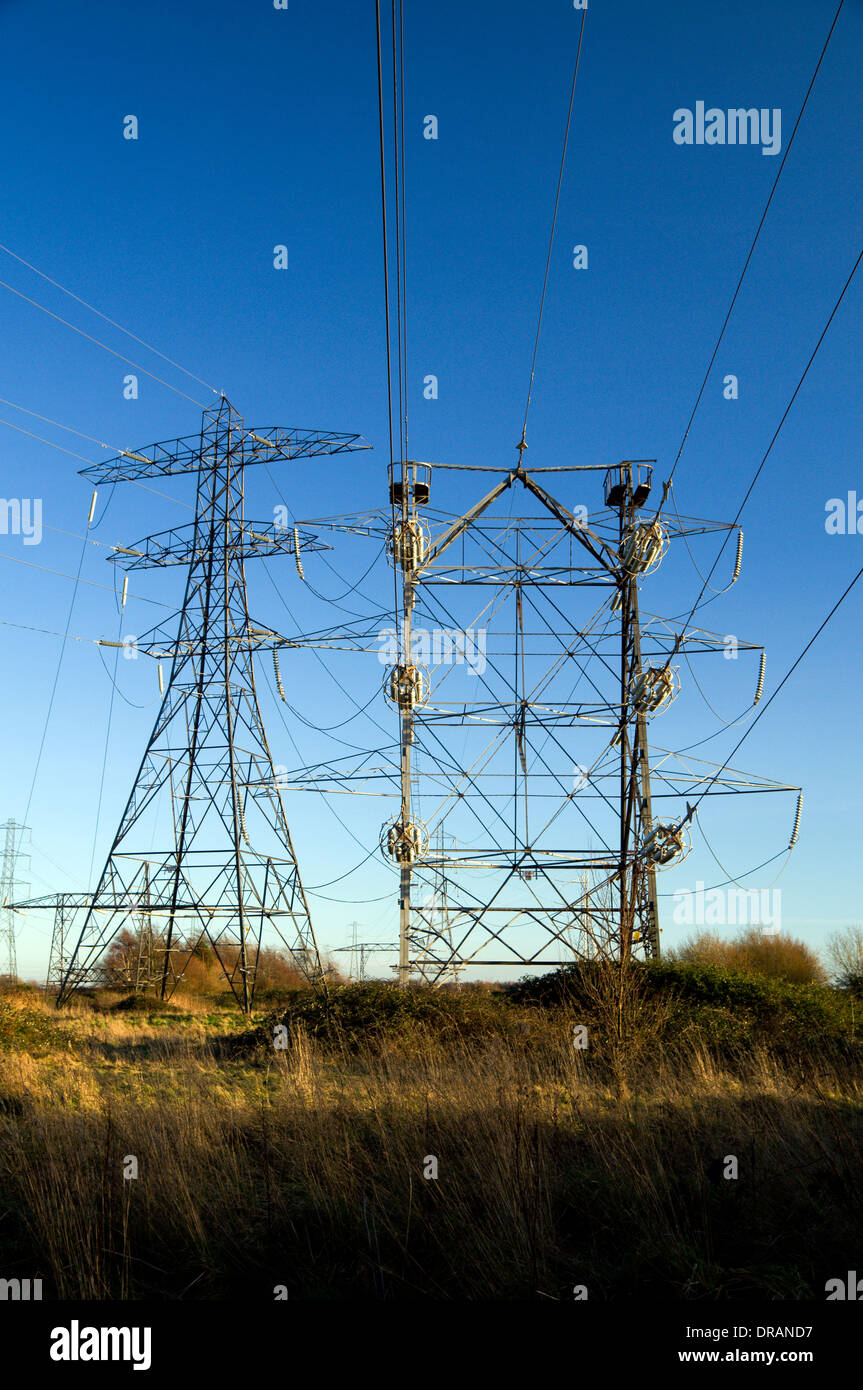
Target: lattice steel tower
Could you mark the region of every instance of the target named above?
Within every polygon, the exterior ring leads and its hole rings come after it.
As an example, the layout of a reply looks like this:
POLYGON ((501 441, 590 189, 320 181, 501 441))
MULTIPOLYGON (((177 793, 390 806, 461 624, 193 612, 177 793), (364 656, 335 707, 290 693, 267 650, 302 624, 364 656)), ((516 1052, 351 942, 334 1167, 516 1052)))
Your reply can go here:
MULTIPOLYGON (((674 700, 680 686, 674 656, 722 651, 723 637, 652 614, 646 626, 639 611, 639 584, 657 568, 672 538, 733 529, 731 524, 662 514, 666 493, 652 519, 642 513, 651 491, 651 460, 525 470, 520 459, 480 501, 460 515, 426 518, 432 465, 397 463, 393 559, 402 576, 402 641, 390 684, 400 715, 402 765, 400 814, 385 827, 384 849, 400 869, 401 984, 414 972, 435 984, 466 964, 559 967, 580 956, 656 958, 661 953, 656 870, 678 862, 688 853, 692 798, 710 785, 720 792, 793 790, 764 779, 715 770, 664 749, 658 778, 649 765, 648 722, 674 700), (603 471, 604 510, 592 517, 564 506, 534 475, 549 473, 590 481, 603 471), (508 610, 514 622, 499 647, 475 662, 474 686, 459 677, 480 623, 508 610), (443 873, 448 883, 445 929, 413 890, 434 885, 443 873), (495 515, 491 510, 510 488, 535 499, 535 516, 495 515), (477 587, 483 597, 467 628, 457 614, 458 595, 477 587), (444 823, 458 834, 458 849, 432 848, 434 834, 444 823), (570 596, 600 594, 600 607, 576 617, 570 596), (571 750, 585 760, 567 786, 559 760, 571 750), (675 802, 674 814, 655 817, 653 801, 675 802), (453 623, 430 634, 417 621, 453 623), (447 728, 464 733, 462 744, 445 741, 447 728), (419 797, 431 811, 431 825, 422 819, 419 797), (427 656, 420 637, 433 639, 427 656)), ((755 703, 763 683, 763 660, 755 703)))
MULTIPOLYGON (((400 985, 417 978, 437 987, 469 968, 554 969, 584 958, 655 958, 660 952, 656 874, 685 860, 699 803, 704 797, 800 791, 793 787, 657 743, 656 722, 679 696, 681 662, 727 654, 727 636, 640 606, 668 549, 692 537, 737 532, 738 550, 729 589, 741 570, 742 534, 736 524, 680 515, 664 487, 657 510, 645 508, 652 491, 652 460, 523 468, 511 467, 395 461, 389 471, 389 509, 309 521, 316 530, 360 534, 385 544, 397 577, 397 627, 381 628, 387 609, 294 640, 327 649, 374 653, 384 667, 383 694, 398 717, 399 744, 325 760, 291 774, 291 783, 320 793, 358 791, 397 803, 379 836, 382 853, 397 871, 400 985), (465 510, 465 487, 476 471, 497 476, 491 489, 465 510), (567 506, 548 490, 547 484, 578 487, 597 507, 567 506), (440 507, 437 491, 449 492, 456 506, 440 507)), ((764 685, 764 650, 759 644, 734 637, 734 651, 761 657, 752 709, 764 685)))
POLYGON ((2 865, 0 869, 0 974, 14 982, 17 978, 17 964, 14 913, 10 905, 14 900, 19 883, 17 871, 22 859, 30 857, 21 853, 21 846, 29 832, 29 828, 10 818, 0 828, 4 832, 2 865))
POLYGON ((165 944, 161 996, 167 998, 183 968, 168 970, 181 933, 190 950, 206 936, 238 1002, 248 1012, 253 1000, 257 952, 265 926, 271 923, 305 975, 314 982, 322 977, 320 957, 256 694, 253 658, 257 651, 274 651, 287 640, 250 620, 244 564, 248 558, 294 553, 324 548, 312 534, 270 523, 251 523, 244 518, 244 469, 250 465, 324 456, 367 447, 357 435, 266 428, 249 430, 224 396, 216 408, 204 412, 200 435, 151 446, 81 471, 98 484, 197 473, 195 522, 117 550, 111 558, 126 570, 181 564, 189 568, 180 616, 137 639, 137 651, 171 663, 164 696, 124 812, 73 952, 66 963, 57 1003, 62 1005, 127 921, 135 921, 145 894, 148 918, 165 944), (166 803, 170 803, 170 832, 164 832, 166 803))
MULTIPOLYGON (((672 540, 736 529, 733 524, 664 513, 667 488, 653 517, 643 511, 651 490, 652 460, 525 469, 516 468, 396 462, 390 472, 389 554, 402 584, 397 653, 383 686, 399 715, 400 767, 375 774, 399 796, 399 810, 383 827, 380 847, 399 873, 400 983, 406 986, 412 974, 437 985, 465 966, 558 968, 580 957, 656 957, 661 953, 656 871, 682 862, 689 850, 693 805, 703 795, 800 790, 664 748, 649 759, 648 724, 675 700, 681 686, 675 660, 725 651, 725 637, 639 609, 639 587, 655 572, 672 540), (468 477, 475 469, 502 475, 489 492, 460 514, 430 508, 432 478, 468 477), (568 508, 545 487, 547 474, 585 484, 602 478, 604 509, 568 508), (515 504, 494 512, 509 490, 532 504, 533 514, 514 515, 515 504), (447 883, 445 915, 437 911, 440 881, 447 883), (444 825, 454 844, 446 850, 439 834, 444 825), (492 646, 487 649, 485 624, 492 620, 492 646)), ((764 684, 763 649, 742 640, 736 646, 762 656, 753 708, 764 684)), ((355 776, 366 785, 372 768, 361 759, 355 776)), ((743 534, 739 533, 733 583, 739 574, 743 534)), ((353 774, 346 763, 338 778, 343 789, 353 774)))

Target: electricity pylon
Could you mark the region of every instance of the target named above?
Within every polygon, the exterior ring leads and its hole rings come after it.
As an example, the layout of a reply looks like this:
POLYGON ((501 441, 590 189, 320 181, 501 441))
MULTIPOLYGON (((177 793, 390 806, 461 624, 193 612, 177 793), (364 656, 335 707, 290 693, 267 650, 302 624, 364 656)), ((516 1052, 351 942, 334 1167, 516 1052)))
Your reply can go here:
MULTIPOLYGON (((681 861, 689 850, 690 798, 709 785, 720 792, 798 790, 718 768, 712 780, 673 753, 663 752, 659 795, 678 803, 673 816, 655 819, 647 723, 673 702, 680 688, 674 655, 723 651, 724 638, 653 616, 645 628, 639 610, 639 586, 656 570, 672 538, 732 528, 727 524, 661 515, 665 494, 653 519, 641 512, 651 491, 651 460, 628 462, 604 470, 605 514, 589 520, 586 508, 568 509, 535 475, 547 472, 596 477, 596 464, 526 471, 520 460, 476 505, 449 521, 423 519, 430 497, 430 466, 406 461, 400 468, 391 554, 402 583, 402 637, 389 687, 400 714, 402 765, 400 815, 385 828, 384 851, 398 865, 402 985, 412 966, 433 984, 463 964, 557 966, 571 962, 573 928, 581 937, 579 953, 627 960, 635 951, 649 959, 661 954, 656 871, 681 861), (444 629, 426 670, 415 610, 431 620, 452 622, 454 598, 474 586, 495 590, 467 629, 444 629), (484 615, 508 612, 514 621, 499 650, 477 662, 476 627, 484 615), (431 884, 444 871, 448 882, 446 930, 411 894, 415 882, 431 884), (510 488, 531 496, 537 515, 495 517, 492 508, 510 488), (568 743, 591 751, 568 788, 558 768, 568 743), (444 744, 446 726, 492 738, 478 750, 444 744), (600 592, 600 609, 579 619, 567 611, 580 590, 600 592), (429 851, 433 833, 444 824, 458 833, 458 852, 429 851), (575 900, 563 875, 588 875, 588 885, 575 900), (458 684, 455 672, 473 666, 474 699, 464 698, 471 677, 458 684), (432 812, 425 823, 414 808, 423 787, 432 812), (567 830, 562 817, 570 806, 581 818, 567 830), (587 828, 595 844, 578 843, 587 828)), ((763 659, 755 703, 763 685, 763 659)))
POLYGON ((137 993, 155 985, 159 976, 164 977, 165 962, 160 970, 157 964, 157 957, 161 953, 158 945, 154 944, 149 889, 149 864, 144 864, 144 886, 139 906, 138 929, 138 938, 134 971, 134 988, 137 993))
POLYGON ((75 946, 66 963, 57 1001, 61 1006, 146 898, 148 922, 159 923, 164 959, 160 995, 169 997, 182 970, 171 967, 179 944, 187 961, 206 936, 238 1003, 248 1013, 253 1001, 257 958, 265 925, 272 925, 306 977, 314 983, 324 978, 319 953, 256 693, 253 654, 286 645, 279 633, 251 622, 247 600, 245 560, 292 553, 301 572, 300 551, 324 548, 312 534, 244 518, 244 470, 251 465, 332 455, 367 447, 357 435, 266 428, 250 430, 223 395, 218 407, 205 411, 200 434, 123 455, 81 471, 97 484, 197 473, 195 521, 115 551, 110 558, 127 571, 171 565, 187 565, 185 596, 178 618, 136 639, 137 650, 160 661, 170 660, 170 672, 155 724, 75 946), (170 810, 169 831, 158 817, 158 810, 170 810))
POLYGON ((455 957, 454 945, 449 918, 448 893, 443 825, 439 825, 434 840, 431 868, 431 889, 422 905, 423 915, 413 924, 412 935, 413 952, 410 956, 411 969, 424 981, 432 980, 438 987, 450 979, 457 986, 460 976, 460 966, 455 959, 450 971, 440 971, 438 958, 440 942, 447 941, 450 959, 455 957), (430 937, 428 953, 424 947, 425 936, 430 937))
MULTIPOLYGON (((520 448, 517 467, 395 462, 390 473, 390 508, 373 516, 330 518, 308 524, 386 540, 400 593, 398 628, 375 632, 370 619, 312 635, 314 646, 373 652, 389 665, 382 686, 399 719, 398 759, 383 748, 379 767, 365 753, 297 771, 297 784, 319 792, 351 789, 395 798, 398 809, 382 829, 381 848, 398 873, 399 983, 404 987, 415 973, 434 986, 466 967, 554 968, 581 958, 657 957, 661 946, 655 875, 686 858, 696 804, 705 796, 800 790, 658 745, 648 731, 680 693, 678 654, 686 661, 727 652, 727 637, 640 609, 640 598, 673 541, 737 530, 734 524, 681 516, 663 497, 653 516, 644 510, 652 485, 651 461, 524 468, 520 448), (462 485, 455 510, 441 510, 430 491, 476 471, 499 475, 490 490, 464 510, 462 485), (549 473, 569 485, 602 484, 602 506, 567 506, 548 490, 549 473), (445 912, 440 911, 440 883, 446 883, 445 912)), ((736 652, 761 655, 754 707, 763 689, 764 653, 760 645, 734 638, 736 652)), ((740 573, 741 532, 732 582, 740 573)))
POLYGON ((349 976, 353 979, 364 979, 365 958, 361 951, 359 940, 360 923, 355 920, 349 924, 351 929, 351 940, 349 964, 349 976))
POLYGON ((14 901, 18 884, 17 870, 22 859, 29 857, 22 854, 21 847, 30 829, 9 818, 1 828, 5 833, 4 837, 2 866, 0 870, 0 954, 5 960, 5 969, 0 968, 0 973, 14 982, 17 978, 17 962, 14 913, 10 905, 14 901))
POLYGON ((369 955, 375 953, 393 953, 399 949, 394 943, 360 942, 358 938, 359 922, 349 924, 352 930, 352 940, 349 946, 334 948, 336 953, 350 953, 348 970, 350 979, 355 982, 364 982, 366 978, 366 964, 369 955))
MULTIPOLYGON (((26 908, 54 907, 54 919, 46 985, 47 990, 59 990, 66 975, 69 959, 68 936, 78 914, 86 913, 90 906, 90 896, 66 892, 62 892, 20 905, 26 908)), ((96 983, 95 972, 91 972, 91 976, 86 983, 96 983)), ((86 982, 80 976, 75 979, 76 986, 86 982)))
MULTIPOLYGON (((510 948, 513 926, 541 923, 558 949, 569 950, 573 922, 586 913, 576 910, 558 881, 554 869, 590 867, 605 889, 606 904, 600 908, 600 950, 614 949, 623 959, 631 954, 634 938, 648 957, 660 955, 654 858, 642 851, 653 832, 645 702, 633 698, 643 676, 637 577, 651 567, 650 529, 644 527, 647 561, 627 552, 629 538, 639 533, 637 514, 650 492, 650 471, 626 464, 606 472, 605 505, 617 512, 617 546, 610 544, 566 508, 524 469, 520 447, 519 462, 484 497, 432 541, 421 512, 430 497, 430 466, 407 461, 394 471, 390 486, 394 513, 392 559, 402 578, 402 628, 399 659, 391 684, 401 728, 401 804, 399 817, 386 827, 385 851, 400 869, 400 985, 407 985, 411 967, 436 984, 465 962, 464 946, 471 936, 500 944, 509 955, 529 964, 532 954, 510 948), (514 735, 511 813, 503 836, 496 836, 493 817, 484 828, 489 847, 479 856, 446 856, 440 840, 430 855, 428 828, 412 815, 412 750, 420 731, 447 721, 469 727, 478 720, 485 726, 496 724, 514 735), (514 672, 503 700, 485 700, 481 715, 467 704, 430 709, 431 681, 416 660, 413 615, 422 586, 436 584, 441 568, 448 581, 464 584, 497 582, 514 605, 514 672), (599 855, 570 849, 545 849, 530 803, 528 760, 536 734, 549 724, 578 725, 600 719, 616 726, 607 752, 619 751, 618 830, 599 855), (586 707, 537 700, 530 661, 525 607, 538 604, 531 592, 560 586, 591 585, 615 589, 610 605, 620 632, 618 697, 586 707), (530 542, 529 529, 514 518, 502 532, 516 535, 515 547, 498 538, 480 548, 492 553, 492 565, 467 563, 465 547, 479 533, 495 502, 509 489, 521 484, 572 547, 566 569, 548 564, 551 541, 530 542), (434 920, 439 880, 446 877, 446 865, 461 860, 461 866, 496 871, 495 887, 489 896, 466 893, 444 925, 434 920), (413 880, 432 873, 433 891, 422 905, 412 901, 413 880), (453 919, 460 930, 460 941, 453 941, 453 919)), ((474 779, 460 772, 456 785, 474 779)), ((542 950, 534 958, 552 964, 542 950)), ((657 550, 662 533, 654 526, 657 550)), ((576 651, 583 634, 574 632, 576 651)))

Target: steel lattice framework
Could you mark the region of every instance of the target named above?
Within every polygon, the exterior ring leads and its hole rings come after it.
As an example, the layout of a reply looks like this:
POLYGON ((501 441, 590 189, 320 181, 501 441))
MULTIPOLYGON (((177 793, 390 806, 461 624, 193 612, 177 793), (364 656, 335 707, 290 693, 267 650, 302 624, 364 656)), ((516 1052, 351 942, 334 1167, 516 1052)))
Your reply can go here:
POLYGON ((25 859, 29 863, 29 856, 20 848, 30 835, 30 828, 20 824, 10 817, 0 828, 4 832, 0 865, 0 974, 14 982, 17 978, 17 960, 15 934, 14 908, 10 900, 16 896, 16 889, 20 886, 19 867, 25 859))
MULTIPOLYGON (((338 759, 289 775, 289 784, 319 791, 355 789, 397 797, 399 811, 383 826, 382 850, 399 871, 400 983, 415 975, 438 985, 466 966, 561 966, 583 955, 658 956, 660 949, 656 872, 687 853, 692 800, 710 789, 711 796, 798 789, 648 745, 648 723, 679 691, 675 659, 725 651, 725 636, 640 611, 639 593, 672 540, 734 529, 729 524, 643 510, 651 489, 651 469, 643 463, 527 470, 516 468, 478 470, 412 462, 395 465, 390 477, 391 519, 378 513, 308 522, 314 528, 388 537, 390 556, 400 579, 401 611, 398 629, 391 629, 384 690, 399 716, 399 752, 338 759), (450 514, 429 509, 431 477, 443 468, 466 475, 480 470, 499 474, 492 488, 466 511, 450 514), (536 475, 577 474, 580 484, 603 482, 605 506, 588 516, 563 506, 536 475), (495 509, 510 496, 529 502, 532 514, 506 515, 495 509), (491 640, 492 650, 477 651, 478 633, 491 640)), ((382 651, 373 619, 295 639, 323 649, 382 651)), ((739 651, 763 653, 759 645, 739 640, 739 651)))
POLYGON ((321 978, 321 961, 257 698, 253 655, 284 644, 272 629, 253 624, 249 614, 244 565, 247 558, 321 548, 310 533, 249 522, 244 518, 244 470, 251 465, 330 455, 367 447, 357 435, 264 428, 249 430, 224 396, 216 408, 205 411, 200 435, 156 445, 81 471, 99 484, 196 472, 195 522, 118 550, 111 558, 125 570, 179 564, 187 566, 186 589, 178 620, 157 626, 137 642, 139 652, 170 661, 170 673, 158 714, 99 882, 86 904, 76 944, 65 960, 57 1001, 61 1005, 81 982, 92 978, 103 952, 127 922, 136 920, 142 903, 164 946, 163 998, 168 996, 181 969, 168 971, 179 944, 209 941, 238 1002, 248 1012, 253 1002, 257 953, 265 926, 272 925, 306 976, 313 982, 321 978), (168 800, 172 831, 160 847, 143 849, 142 822, 168 800))
MULTIPOLYGON (((692 798, 799 789, 647 743, 650 723, 679 693, 675 661, 724 652, 727 637, 643 610, 639 597, 671 542, 735 528, 666 511, 646 512, 652 473, 646 463, 537 469, 480 469, 404 462, 390 467, 390 510, 320 519, 287 529, 244 520, 242 471, 250 463, 366 447, 356 437, 246 429, 226 399, 205 417, 201 435, 85 471, 97 481, 117 481, 150 459, 159 472, 199 470, 195 523, 117 549, 112 559, 126 569, 185 563, 188 583, 179 617, 138 639, 139 651, 171 663, 168 687, 103 872, 93 895, 58 895, 50 974, 62 1003, 81 984, 98 982, 104 951, 128 922, 146 920, 148 984, 158 957, 163 998, 172 992, 198 942, 207 937, 242 1008, 252 1007, 257 953, 265 926, 271 923, 308 979, 321 979, 321 962, 282 802, 282 790, 376 794, 398 807, 382 829, 381 848, 398 872, 399 984, 414 976, 439 986, 468 967, 557 967, 582 957, 661 953, 656 871, 686 856, 692 798), (255 692, 254 653, 304 647, 377 654, 386 698, 398 717, 398 745, 328 758, 276 777, 255 692), (321 550, 323 530, 385 541, 396 574, 400 610, 373 607, 364 618, 289 638, 250 621, 243 561, 264 554, 321 550), (493 487, 465 511, 434 511, 429 504, 432 473, 461 485, 478 470, 497 474, 493 487), (545 486, 547 473, 579 476, 579 484, 603 482, 603 508, 564 506, 545 486), (140 852, 142 822, 165 794, 174 827, 168 844, 140 852)), ((739 651, 762 654, 754 707, 763 687, 764 649, 736 638, 739 651)))

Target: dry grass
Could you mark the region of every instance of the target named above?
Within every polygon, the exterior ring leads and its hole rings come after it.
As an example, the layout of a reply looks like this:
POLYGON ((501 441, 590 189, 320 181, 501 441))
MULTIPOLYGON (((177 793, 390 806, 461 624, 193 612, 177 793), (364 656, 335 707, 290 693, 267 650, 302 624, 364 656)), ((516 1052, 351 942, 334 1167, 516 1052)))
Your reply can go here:
POLYGON ((585 1283, 592 1297, 629 1297, 637 1291, 672 1297, 811 1297, 860 1257, 861 1211, 856 1179, 863 1145, 863 1085, 853 1066, 781 1067, 763 1050, 731 1067, 696 1046, 670 1061, 648 1046, 626 1071, 598 1069, 571 1045, 571 1019, 477 1040, 383 1039, 373 1048, 314 1042, 298 1026, 286 1051, 232 1056, 223 1039, 240 1021, 228 1012, 95 1012, 79 1006, 59 1019, 24 995, 13 1003, 22 1018, 44 1014, 52 1042, 0 1053, 0 1274, 44 1279, 47 1293, 63 1298, 272 1298, 274 1285, 286 1284, 292 1297, 563 1298, 585 1283), (717 1167, 727 1153, 738 1156, 740 1177, 726 1182, 717 1167), (124 1181, 124 1159, 137 1157, 140 1177, 124 1181), (422 1176, 429 1155, 438 1159, 437 1180, 422 1176))

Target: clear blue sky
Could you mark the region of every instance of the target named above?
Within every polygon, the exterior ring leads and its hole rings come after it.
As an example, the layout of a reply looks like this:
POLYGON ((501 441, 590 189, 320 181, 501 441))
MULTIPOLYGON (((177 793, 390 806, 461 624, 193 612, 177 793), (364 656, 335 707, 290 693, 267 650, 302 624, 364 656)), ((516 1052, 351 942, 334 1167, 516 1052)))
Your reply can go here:
MULTIPOLYGON (((373 3, 291 1, 286 12, 262 1, 132 5, 0 3, 2 178, 0 242, 229 396, 250 423, 360 431, 376 450, 340 462, 282 467, 280 486, 300 518, 382 504, 387 444, 373 3), (289 269, 273 269, 273 246, 289 246, 289 269), (138 141, 122 138, 127 114, 139 117, 138 141)), ((734 0, 722 5, 590 1, 529 431, 531 465, 655 456, 666 477, 779 162, 754 146, 680 146, 672 139, 674 110, 687 106, 781 108, 783 151, 836 6, 795 0, 734 0), (589 269, 573 270, 571 247, 587 244, 589 269)), ((406 5, 408 385, 411 454, 453 463, 511 464, 519 436, 580 14, 566 0, 406 5), (438 115, 439 140, 423 140, 423 117, 438 115), (439 400, 423 399, 425 374, 439 376, 439 400)), ((863 4, 847 0, 676 475, 677 504, 687 513, 731 519, 861 246, 863 4), (723 400, 724 374, 739 376, 739 400, 723 400)), ((862 562, 863 536, 825 534, 825 502, 861 486, 860 283, 853 283, 744 514, 744 573, 732 592, 705 611, 705 624, 767 644, 769 692, 862 562)), ((860 778, 857 733, 862 589, 854 593, 740 752, 736 765, 806 788, 801 840, 782 879, 784 927, 818 944, 829 930, 859 919, 860 778)), ((111 684, 95 645, 69 642, 28 817, 33 833, 32 892, 88 887, 101 867, 157 706, 151 664, 120 661, 100 818, 96 826, 111 684)), ((0 287, 0 396, 113 445, 131 447, 196 431, 201 408, 141 374, 139 400, 123 400, 125 364, 0 287)), ((68 580, 0 558, 0 620, 3 656, 3 818, 25 813, 72 588, 68 580)), ((0 425, 3 496, 42 498, 42 544, 0 535, 0 555, 74 575, 91 496, 77 460, 0 425)), ((740 874, 783 847, 791 827, 793 798, 759 798, 751 808, 710 811, 711 842, 727 869, 740 874)), ((211 395, 1 252, 0 278, 207 405, 211 395)), ((386 893, 391 872, 372 866, 330 891, 351 901, 312 900, 323 945, 343 945, 354 917, 373 940, 395 939, 395 906, 352 902, 386 893)), ((352 698, 365 706, 381 676, 374 659, 326 674, 308 662, 288 671, 292 703, 315 724, 337 724, 355 711, 336 681, 349 678, 352 698)), ((326 809, 307 798, 288 800, 304 880, 324 884, 364 853, 326 809)), ((124 544, 187 519, 175 504, 130 487, 100 496, 96 540, 124 544)), ((171 570, 133 576, 123 631, 142 632, 181 598, 181 574, 171 570)), ((81 585, 69 631, 78 637, 116 637, 119 617, 111 592, 81 585)), ((667 560, 656 592, 671 613, 684 610, 701 585, 684 551, 667 560)), ((692 688, 672 711, 679 743, 714 733, 717 723, 692 688)), ((19 927, 20 973, 44 976, 50 932, 48 919, 19 927)), ((1 405, 0 415, 95 461, 104 451, 1 405)), ((264 575, 250 574, 254 616, 277 627, 290 621, 264 575)), ((662 891, 722 877, 701 846, 662 891)), ((283 594, 301 626, 314 610, 286 559, 283 594)), ((87 546, 81 577, 95 585, 113 584, 104 550, 87 546)), ((250 479, 249 512, 268 518, 276 501, 266 476, 250 479)), ((289 717, 289 730, 305 758, 322 757, 327 741, 289 717)), ((734 692, 724 671, 716 687, 727 714, 747 704, 753 671, 734 692)), ((346 584, 312 556, 305 567, 322 593, 338 596, 346 584)), ((267 705, 276 761, 296 766, 288 734, 267 705)), ((342 732, 358 746, 382 742, 381 729, 359 717, 342 732)), ((341 574, 357 577, 366 554, 356 545, 328 558, 341 574)), ((350 830, 369 847, 369 809, 338 806, 350 830)), ((733 729, 706 747, 720 761, 739 736, 733 729)), ((188 503, 191 483, 177 479, 162 489, 188 503)), ((390 581, 380 567, 370 587, 383 596, 390 581)), ((382 699, 374 717, 392 727, 382 699)))

